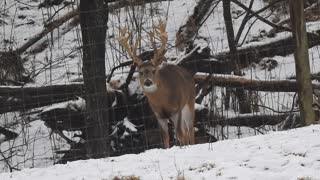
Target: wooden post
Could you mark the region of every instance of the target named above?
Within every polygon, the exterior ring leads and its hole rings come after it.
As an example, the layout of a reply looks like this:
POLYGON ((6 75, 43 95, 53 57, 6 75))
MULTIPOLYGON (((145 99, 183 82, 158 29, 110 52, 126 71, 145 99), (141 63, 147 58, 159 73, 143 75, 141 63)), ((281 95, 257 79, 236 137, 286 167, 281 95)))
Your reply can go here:
POLYGON ((103 0, 80 0, 80 22, 82 35, 83 49, 83 71, 84 85, 86 93, 86 104, 87 118, 85 119, 86 129, 86 152, 88 158, 101 158, 109 155, 109 137, 108 126, 109 124, 107 106, 108 108, 106 85, 105 56, 105 45, 107 25, 108 15, 107 6, 103 0))
POLYGON ((315 120, 314 112, 312 107, 313 97, 313 91, 311 83, 310 74, 310 70, 308 50, 308 43, 306 29, 305 25, 304 6, 304 0, 290 0, 290 13, 294 43, 296 47, 294 55, 295 58, 296 72, 299 99, 299 103, 302 125, 308 125, 313 124, 315 120))

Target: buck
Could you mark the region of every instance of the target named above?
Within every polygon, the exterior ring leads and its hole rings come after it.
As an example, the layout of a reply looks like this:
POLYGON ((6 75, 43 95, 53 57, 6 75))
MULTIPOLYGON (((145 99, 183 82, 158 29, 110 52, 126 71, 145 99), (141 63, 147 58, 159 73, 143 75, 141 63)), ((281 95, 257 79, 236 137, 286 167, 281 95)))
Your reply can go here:
POLYGON ((140 38, 136 38, 135 42, 129 45, 128 42, 132 37, 132 33, 127 32, 127 28, 120 28, 120 36, 118 39, 120 44, 127 52, 132 59, 134 64, 138 66, 140 85, 156 117, 161 129, 164 146, 165 148, 169 148, 169 136, 168 121, 171 120, 174 125, 176 137, 180 144, 183 145, 194 144, 194 121, 195 115, 194 111, 195 97, 195 85, 191 74, 181 67, 175 65, 165 64, 160 66, 165 58, 164 55, 166 51, 166 45, 168 38, 165 25, 161 20, 159 25, 153 27, 153 31, 148 32, 149 38, 154 51, 153 58, 149 61, 144 62, 135 54, 140 42, 140 38), (159 48, 156 47, 155 40, 156 38, 160 40, 161 44, 159 48))

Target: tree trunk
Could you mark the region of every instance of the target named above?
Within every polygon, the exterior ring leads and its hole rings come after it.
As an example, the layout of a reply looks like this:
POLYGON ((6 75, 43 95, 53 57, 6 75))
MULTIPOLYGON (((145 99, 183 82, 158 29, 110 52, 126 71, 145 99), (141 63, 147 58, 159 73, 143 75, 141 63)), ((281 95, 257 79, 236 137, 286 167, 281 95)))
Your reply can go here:
MULTIPOLYGON (((227 37, 230 51, 230 57, 231 61, 230 65, 233 67, 235 75, 241 75, 241 73, 239 65, 239 59, 237 50, 235 42, 233 25, 232 20, 232 18, 230 9, 231 3, 230 5, 231 0, 224 0, 223 3, 223 12, 226 29, 227 33, 227 37)), ((250 113, 251 111, 250 104, 248 100, 247 95, 243 89, 236 89, 235 94, 238 99, 239 103, 239 109, 240 113, 250 113)))
POLYGON ((315 117, 314 112, 312 106, 313 99, 312 92, 313 92, 312 87, 310 76, 310 70, 308 50, 307 33, 306 35, 305 19, 303 6, 304 2, 303 0, 290 0, 290 14, 293 32, 294 39, 294 43, 296 46, 296 50, 294 54, 296 67, 296 71, 298 90, 301 121, 302 125, 309 125, 314 123, 315 117))
POLYGON ((87 158, 101 158, 109 155, 109 134, 108 129, 109 121, 108 123, 107 101, 105 59, 105 44, 108 15, 108 11, 107 4, 104 4, 104 0, 80 0, 80 22, 82 34, 83 48, 83 75, 86 94, 86 108, 88 115, 86 119, 86 128, 87 140, 86 142, 87 158))

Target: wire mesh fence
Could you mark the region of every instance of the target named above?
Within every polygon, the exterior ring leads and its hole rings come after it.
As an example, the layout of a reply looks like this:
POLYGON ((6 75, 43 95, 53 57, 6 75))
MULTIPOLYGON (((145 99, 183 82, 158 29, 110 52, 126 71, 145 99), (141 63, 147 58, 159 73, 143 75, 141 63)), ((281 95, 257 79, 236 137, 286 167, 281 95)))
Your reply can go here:
MULTIPOLYGON (((233 3, 231 7, 232 22, 234 26, 238 61, 236 71, 229 51, 228 36, 222 2, 217 0, 183 1, 147 1, 134 1, 128 4, 115 1, 109 2, 109 14, 105 57, 108 106, 101 110, 109 114, 105 123, 109 126, 110 156, 116 156, 128 153, 137 153, 154 148, 163 148, 162 137, 156 118, 141 89, 138 74, 133 67, 130 58, 118 42, 120 27, 128 27, 134 37, 141 37, 141 43, 137 53, 141 59, 148 60, 153 56, 153 48, 148 39, 148 33, 161 19, 165 20, 168 39, 165 63, 179 65, 192 72, 196 83, 195 128, 196 143, 211 143, 222 140, 239 138, 297 127, 300 121, 297 99, 295 79, 294 47, 291 33, 286 31, 289 15, 284 5, 275 4, 280 1, 247 1, 243 4, 233 3)), ((87 96, 83 82, 83 49, 79 16, 79 1, 37 1, 19 0, 9 1, 3 0, 0 4, 0 85, 0 172, 19 170, 25 167, 43 167, 59 163, 87 158, 85 146, 88 139, 86 118, 88 117, 85 100, 87 96)), ((315 10, 319 5, 319 1, 306 1, 306 14, 309 45, 309 52, 314 92, 314 109, 318 113, 318 71, 320 55, 319 46, 319 10, 315 10)), ((174 125, 169 122, 170 146, 176 145, 174 125)))

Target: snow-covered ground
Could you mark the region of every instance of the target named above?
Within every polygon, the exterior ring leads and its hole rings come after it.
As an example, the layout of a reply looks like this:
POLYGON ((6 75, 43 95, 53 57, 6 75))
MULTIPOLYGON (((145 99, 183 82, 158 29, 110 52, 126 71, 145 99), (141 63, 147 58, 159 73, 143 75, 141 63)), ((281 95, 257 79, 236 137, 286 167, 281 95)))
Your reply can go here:
MULTIPOLYGON (((318 176, 320 157, 316 159, 316 135, 319 135, 319 126, 315 126, 305 129, 294 130, 288 133, 283 132, 270 135, 250 138, 242 140, 226 141, 212 144, 212 150, 208 144, 182 148, 173 148, 169 150, 152 150, 140 155, 128 155, 117 158, 98 160, 93 160, 70 163, 66 165, 58 165, 45 169, 24 170, 13 174, 11 177, 37 179, 47 179, 47 175, 53 179, 63 178, 86 179, 109 179, 115 176, 129 175, 133 174, 144 179, 162 179, 177 178, 179 174, 187 179, 213 179, 236 179, 287 179, 301 177, 311 177, 315 180, 318 176), (308 144, 310 140, 310 147, 306 156, 302 157, 299 153, 301 149, 296 147, 300 143, 308 144), (313 137, 304 137, 300 140, 294 137, 295 132, 299 136, 305 133, 313 137), (300 160, 308 161, 302 167, 300 160)), ((48 40, 49 44, 47 48, 40 52, 35 54, 30 53, 33 47, 21 56, 29 59, 25 64, 29 71, 39 74, 29 86, 39 86, 70 82, 82 77, 81 69, 82 65, 80 44, 81 38, 80 27, 76 26, 64 34, 62 30, 69 27, 67 22, 58 29, 49 34, 37 43, 36 46, 48 40)), ((0 148, 6 157, 10 157, 10 163, 16 168, 21 169, 27 167, 48 167, 58 158, 54 153, 55 149, 65 148, 66 144, 61 142, 58 136, 50 136, 50 132, 40 120, 29 122, 27 118, 21 118, 18 113, 0 114, 0 126, 11 124, 7 122, 19 122, 13 130, 19 134, 18 139, 2 143, 0 148)), ((0 26, 0 51, 4 50, 10 47, 14 49, 20 46, 35 35, 43 30, 43 23, 62 6, 38 9, 40 0, 26 0, 14 1, 0 0, 0 10, 4 12, 0 17, 5 23, 0 26)), ((164 18, 167 14, 167 29, 169 37, 168 48, 174 45, 175 35, 180 26, 186 22, 198 0, 177 0, 150 4, 140 8, 139 15, 147 29, 160 17, 164 18), (160 12, 152 17, 150 9, 156 9, 160 12)), ((211 48, 213 54, 224 50, 228 47, 222 12, 222 2, 199 30, 199 36, 204 37, 208 41, 196 43, 207 45, 211 48)), ((118 34, 119 23, 128 24, 130 11, 124 9, 111 13, 109 17, 106 59, 106 67, 108 71, 116 64, 127 60, 118 50, 118 45, 115 38, 118 34)), ((295 74, 295 67, 293 55, 272 57, 278 62, 278 66, 270 72, 259 65, 249 67, 244 70, 245 77, 254 79, 267 80, 274 80, 285 79, 295 74)), ((280 111, 285 111, 292 108, 293 93, 281 93, 259 92, 259 103, 280 111)), ((319 45, 309 49, 311 72, 315 73, 319 72, 320 62, 319 45)), ((243 127, 242 135, 238 129, 226 127, 224 131, 230 139, 252 135, 256 133, 255 129, 243 127)), ((270 30, 269 26, 257 20, 248 35, 248 39, 258 35, 261 30, 270 30)), ((204 102, 204 104, 214 104, 217 112, 221 111, 222 93, 221 88, 215 88, 216 102, 204 102)), ((58 12, 54 20, 75 9, 78 1, 76 3, 58 12)), ((252 9, 257 10, 266 5, 263 0, 255 0, 252 9)), ((113 79, 126 77, 126 68, 117 71, 113 79)), ((319 22, 307 23, 308 32, 319 28, 319 22)), ((165 56, 179 57, 175 49, 171 47, 165 56)), ((236 32, 241 24, 243 16, 233 21, 236 32)), ((6 164, 1 157, 0 166, 0 172, 8 171, 6 164)), ((226 111, 222 113, 225 117, 238 116, 237 112, 226 111)), ((234 16, 242 10, 234 4, 231 8, 234 16)), ((274 39, 287 37, 289 33, 279 33, 274 39)), ((270 110, 261 108, 260 113, 271 114, 270 110)), ((9 178, 11 174, 2 174, 0 180, 9 178)), ((262 15, 266 16, 271 12, 267 11, 262 15)), ((133 82, 130 86, 138 87, 133 82)), ((247 4, 248 0, 241 0, 247 4)), ((257 45, 257 43, 252 43, 248 45, 257 45)), ((213 134, 219 138, 220 134, 213 134)), ((151 48, 147 46, 145 50, 151 48)), ((250 22, 254 22, 253 18, 250 22)))
POLYGON ((72 180, 101 179, 125 178, 131 176, 147 180, 187 179, 185 180, 208 179, 230 179, 249 180, 253 179, 264 180, 320 180, 320 125, 314 125, 312 126, 280 132, 273 132, 269 134, 234 140, 228 140, 210 144, 204 144, 185 147, 174 147, 168 150, 162 149, 155 149, 139 154, 130 154, 118 157, 73 162, 63 165, 56 165, 46 168, 25 169, 19 172, 0 174, 0 180, 16 180, 20 179, 27 180, 52 180, 60 179, 58 180, 68 179, 72 180))

